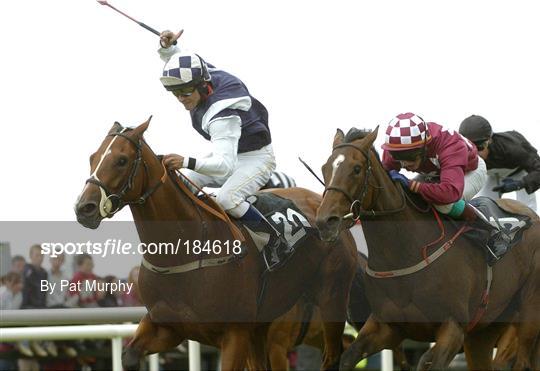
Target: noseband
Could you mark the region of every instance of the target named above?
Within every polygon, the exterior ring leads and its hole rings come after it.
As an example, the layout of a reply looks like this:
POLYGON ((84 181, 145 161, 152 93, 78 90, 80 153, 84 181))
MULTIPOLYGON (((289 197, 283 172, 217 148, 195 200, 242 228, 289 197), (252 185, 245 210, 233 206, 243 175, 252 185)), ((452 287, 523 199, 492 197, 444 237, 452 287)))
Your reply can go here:
MULTIPOLYGON (((134 180, 141 162, 144 166, 145 173, 149 174, 146 162, 142 158, 142 149, 141 140, 137 141, 123 133, 132 129, 125 128, 121 131, 116 133, 109 134, 106 136, 117 137, 122 137, 126 139, 135 146, 137 152, 135 160, 130 173, 125 183, 118 193, 111 192, 108 188, 97 176, 97 171, 101 162, 100 162, 91 176, 86 181, 86 183, 91 183, 96 185, 100 188, 101 196, 99 207, 99 212, 102 217, 111 217, 125 206, 133 204, 144 204, 147 198, 163 183, 166 178, 166 172, 164 169, 164 175, 159 182, 150 188, 137 199, 133 200, 125 200, 124 197, 133 187, 134 180)), ((113 139, 107 148, 104 153, 108 152, 114 140, 113 139)))
POLYGON ((350 219, 357 221, 362 216, 369 216, 373 217, 378 216, 393 214, 404 210, 406 206, 406 202, 403 190, 400 187, 402 200, 400 208, 389 210, 366 210, 361 207, 363 203, 369 187, 379 190, 385 189, 382 187, 368 183, 371 175, 372 175, 372 163, 368 152, 366 152, 361 148, 351 143, 343 143, 333 147, 333 152, 339 148, 350 147, 358 151, 366 158, 367 164, 366 174, 364 179, 359 198, 355 197, 344 189, 339 187, 333 186, 326 187, 323 196, 328 191, 336 191, 344 195, 349 201, 351 203, 350 208, 350 213, 344 216, 343 219, 350 219))

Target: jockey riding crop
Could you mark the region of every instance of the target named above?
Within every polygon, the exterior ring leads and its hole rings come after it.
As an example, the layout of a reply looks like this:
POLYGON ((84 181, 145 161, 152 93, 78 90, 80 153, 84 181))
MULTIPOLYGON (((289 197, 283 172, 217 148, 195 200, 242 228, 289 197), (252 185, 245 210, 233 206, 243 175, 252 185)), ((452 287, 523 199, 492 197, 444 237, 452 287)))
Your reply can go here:
MULTIPOLYGON (((160 36, 160 32, 142 22, 138 21, 132 17, 121 11, 116 8, 107 2, 107 0, 97 0, 97 2, 101 4, 107 6, 121 14, 128 18, 142 27, 159 36, 160 36)), ((175 40, 173 43, 175 46, 177 43, 175 40)))

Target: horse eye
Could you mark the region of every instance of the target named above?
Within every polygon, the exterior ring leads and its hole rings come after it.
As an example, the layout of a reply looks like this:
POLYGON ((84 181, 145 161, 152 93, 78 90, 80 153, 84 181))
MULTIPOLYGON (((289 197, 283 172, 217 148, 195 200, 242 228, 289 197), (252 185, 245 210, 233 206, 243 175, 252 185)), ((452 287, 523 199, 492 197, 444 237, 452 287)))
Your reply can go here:
POLYGON ((361 173, 361 167, 360 165, 355 165, 354 168, 355 175, 356 173, 357 175, 361 173))
POLYGON ((123 157, 122 157, 120 158, 119 158, 117 162, 117 166, 118 166, 122 167, 126 165, 128 161, 127 162, 127 158, 123 157))

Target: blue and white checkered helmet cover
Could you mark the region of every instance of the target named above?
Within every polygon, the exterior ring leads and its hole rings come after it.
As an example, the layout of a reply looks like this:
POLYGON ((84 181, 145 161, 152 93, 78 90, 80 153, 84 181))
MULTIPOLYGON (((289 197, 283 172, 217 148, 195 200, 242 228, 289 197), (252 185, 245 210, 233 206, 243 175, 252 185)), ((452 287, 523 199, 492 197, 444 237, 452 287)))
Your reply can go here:
POLYGON ((189 84, 205 81, 209 81, 210 77, 206 63, 202 58, 195 54, 175 53, 164 66, 162 77, 160 79, 162 83, 169 91, 189 84))

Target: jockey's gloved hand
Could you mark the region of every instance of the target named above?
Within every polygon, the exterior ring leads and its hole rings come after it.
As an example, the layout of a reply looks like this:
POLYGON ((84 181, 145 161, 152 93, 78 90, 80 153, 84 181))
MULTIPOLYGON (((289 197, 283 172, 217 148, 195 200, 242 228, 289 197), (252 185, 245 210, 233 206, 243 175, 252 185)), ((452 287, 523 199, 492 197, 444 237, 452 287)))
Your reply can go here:
POLYGON ((409 179, 404 175, 400 173, 396 170, 390 170, 389 173, 389 175, 394 182, 400 182, 405 188, 409 188, 409 179))
POLYGON ((524 188, 524 186, 523 181, 519 180, 515 180, 511 178, 506 178, 502 180, 502 184, 497 186, 492 189, 492 191, 496 192, 505 193, 516 191, 520 189, 524 188))
POLYGON ((182 35, 183 31, 183 29, 178 32, 179 33, 174 33, 170 30, 166 30, 160 33, 160 44, 162 48, 168 48, 171 46, 176 44, 178 39, 182 35))

